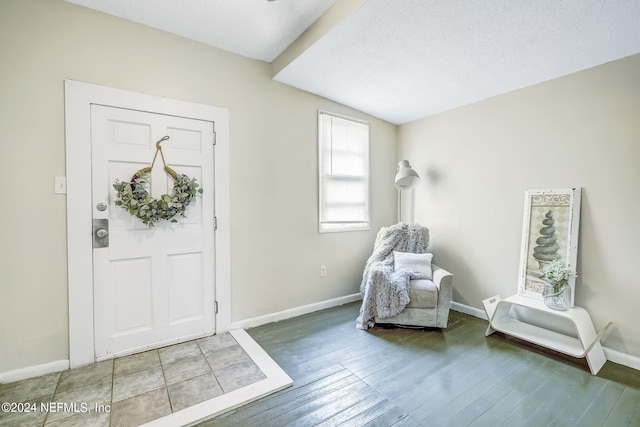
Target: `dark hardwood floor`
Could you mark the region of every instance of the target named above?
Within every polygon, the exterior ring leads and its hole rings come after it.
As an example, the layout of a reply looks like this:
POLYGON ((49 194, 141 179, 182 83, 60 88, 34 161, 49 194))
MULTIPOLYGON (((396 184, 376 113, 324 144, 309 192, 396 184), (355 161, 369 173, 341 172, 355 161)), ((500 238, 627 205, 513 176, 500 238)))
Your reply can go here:
POLYGON ((640 372, 608 361, 597 376, 592 376, 584 360, 568 358, 497 333, 485 338, 486 321, 454 311, 450 312, 449 328, 441 330, 386 329, 379 327, 366 331, 355 329, 355 323, 360 303, 346 305, 251 329, 247 331, 295 381, 293 386, 204 422, 201 426, 439 426, 640 426, 640 372))

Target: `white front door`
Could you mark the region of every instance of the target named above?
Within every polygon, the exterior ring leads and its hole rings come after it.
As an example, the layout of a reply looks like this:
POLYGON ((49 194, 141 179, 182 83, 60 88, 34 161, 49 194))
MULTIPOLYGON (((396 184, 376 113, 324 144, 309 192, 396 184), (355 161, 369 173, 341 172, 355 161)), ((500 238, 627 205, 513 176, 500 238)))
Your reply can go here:
MULTIPOLYGON (((94 238, 98 246, 108 241, 108 246, 93 248, 95 360, 102 360, 215 333, 214 292, 214 123, 207 121, 98 105, 91 105, 92 209, 94 222, 102 219, 101 229, 107 221, 108 236, 102 239, 94 238), (170 138, 160 143, 167 165, 178 173, 194 177, 203 189, 176 224, 162 219, 151 228, 114 203, 116 194, 113 185, 116 180, 129 181, 135 172, 150 165, 156 151, 156 142, 165 136, 170 138)), ((158 154, 151 176, 151 196, 156 198, 171 191, 174 182, 163 169, 162 158, 158 154)))

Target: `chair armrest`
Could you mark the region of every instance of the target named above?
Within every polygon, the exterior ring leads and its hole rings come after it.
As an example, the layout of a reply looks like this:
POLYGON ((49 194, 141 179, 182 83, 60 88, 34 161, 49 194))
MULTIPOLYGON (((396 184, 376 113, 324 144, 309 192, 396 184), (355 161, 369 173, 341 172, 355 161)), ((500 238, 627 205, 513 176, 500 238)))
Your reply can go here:
POLYGON ((444 285, 447 286, 447 282, 451 282, 452 285, 453 274, 449 272, 443 268, 435 264, 432 264, 432 279, 435 285, 439 288, 444 280, 444 285))
POLYGON ((452 297, 453 285, 453 274, 442 268, 432 263, 433 277, 433 282, 438 288, 437 324, 436 326, 440 328, 447 328, 449 310, 452 297))

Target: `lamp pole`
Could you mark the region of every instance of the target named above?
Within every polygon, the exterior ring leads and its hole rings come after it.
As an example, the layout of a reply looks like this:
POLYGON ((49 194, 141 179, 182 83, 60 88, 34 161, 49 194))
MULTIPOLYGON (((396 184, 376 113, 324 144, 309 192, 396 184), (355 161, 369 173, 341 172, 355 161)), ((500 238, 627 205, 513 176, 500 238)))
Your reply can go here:
MULTIPOLYGON (((398 164, 395 179, 395 186, 398 190, 398 222, 402 222, 402 190, 409 190, 420 184, 421 180, 418 174, 411 167, 409 161, 405 160, 401 160, 398 164)), ((414 221, 412 217, 410 221, 414 221)))

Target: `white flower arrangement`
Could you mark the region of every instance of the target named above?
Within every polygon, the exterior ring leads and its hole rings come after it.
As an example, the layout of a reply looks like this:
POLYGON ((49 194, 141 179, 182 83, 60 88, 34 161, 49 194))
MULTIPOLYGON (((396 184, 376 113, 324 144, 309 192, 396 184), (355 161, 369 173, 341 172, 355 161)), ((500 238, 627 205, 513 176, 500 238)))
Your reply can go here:
POLYGON ((551 283, 554 284, 554 288, 562 286, 568 284, 569 279, 577 276, 576 272, 570 268, 570 266, 565 265, 563 261, 558 259, 546 265, 540 270, 542 277, 551 283))

